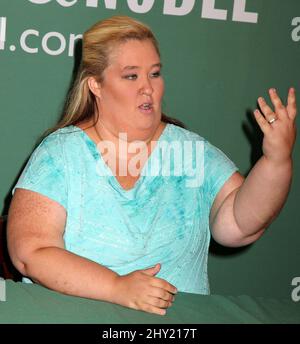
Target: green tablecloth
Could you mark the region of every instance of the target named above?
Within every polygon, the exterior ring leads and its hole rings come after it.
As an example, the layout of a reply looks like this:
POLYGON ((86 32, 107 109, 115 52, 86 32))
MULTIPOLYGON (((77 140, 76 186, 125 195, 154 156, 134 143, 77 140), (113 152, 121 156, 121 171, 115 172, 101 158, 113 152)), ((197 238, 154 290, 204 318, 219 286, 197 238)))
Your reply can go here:
POLYGON ((47 289, 37 285, 18 283, 6 280, 6 302, 0 302, 0 323, 53 324, 73 324, 77 323, 98 324, 185 324, 208 323, 291 323, 300 324, 300 304, 288 299, 280 299, 243 296, 228 296, 214 295, 206 296, 179 292, 174 303, 165 316, 159 316, 129 309, 109 303, 64 295, 47 289))

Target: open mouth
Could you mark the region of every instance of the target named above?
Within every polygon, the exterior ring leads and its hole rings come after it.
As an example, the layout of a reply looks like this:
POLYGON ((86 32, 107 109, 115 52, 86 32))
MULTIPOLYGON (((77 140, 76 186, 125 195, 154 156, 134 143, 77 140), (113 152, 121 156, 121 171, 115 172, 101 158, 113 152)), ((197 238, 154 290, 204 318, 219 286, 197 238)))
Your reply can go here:
POLYGON ((144 103, 140 105, 139 108, 140 109, 144 112, 151 112, 153 109, 153 104, 151 103, 144 103))

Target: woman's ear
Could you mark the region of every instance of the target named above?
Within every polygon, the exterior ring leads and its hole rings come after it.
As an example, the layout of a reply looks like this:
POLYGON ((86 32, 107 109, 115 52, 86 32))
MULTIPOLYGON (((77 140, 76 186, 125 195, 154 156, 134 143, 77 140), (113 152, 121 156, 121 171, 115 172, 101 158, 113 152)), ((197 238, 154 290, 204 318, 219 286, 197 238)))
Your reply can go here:
POLYGON ((101 98, 101 87, 99 82, 93 77, 89 77, 88 80, 88 86, 90 90, 96 97, 101 98))

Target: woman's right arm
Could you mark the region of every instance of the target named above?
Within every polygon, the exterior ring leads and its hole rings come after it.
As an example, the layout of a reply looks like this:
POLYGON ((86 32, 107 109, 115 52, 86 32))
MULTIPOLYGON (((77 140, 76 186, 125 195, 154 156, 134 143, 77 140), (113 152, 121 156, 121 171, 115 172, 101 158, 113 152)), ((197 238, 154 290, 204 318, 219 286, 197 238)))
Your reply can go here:
POLYGON ((119 304, 128 307, 152 313, 163 315, 174 299, 176 288, 167 282, 154 276, 159 270, 159 266, 150 269, 135 271, 125 276, 121 276, 109 269, 92 261, 67 251, 64 246, 63 237, 67 214, 64 208, 56 202, 38 193, 23 189, 16 189, 9 211, 8 222, 8 246, 11 258, 15 266, 23 275, 48 288, 65 294, 101 300, 119 304))

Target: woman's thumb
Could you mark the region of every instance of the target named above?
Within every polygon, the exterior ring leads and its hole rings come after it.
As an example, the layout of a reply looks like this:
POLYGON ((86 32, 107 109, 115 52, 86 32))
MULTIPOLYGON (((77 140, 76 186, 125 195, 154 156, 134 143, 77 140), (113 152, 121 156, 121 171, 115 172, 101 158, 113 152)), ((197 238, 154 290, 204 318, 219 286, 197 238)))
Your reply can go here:
POLYGON ((150 276, 154 276, 160 271, 161 267, 161 266, 159 263, 154 266, 150 268, 143 270, 142 271, 146 274, 150 276))

